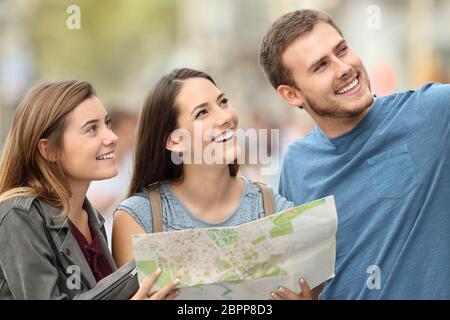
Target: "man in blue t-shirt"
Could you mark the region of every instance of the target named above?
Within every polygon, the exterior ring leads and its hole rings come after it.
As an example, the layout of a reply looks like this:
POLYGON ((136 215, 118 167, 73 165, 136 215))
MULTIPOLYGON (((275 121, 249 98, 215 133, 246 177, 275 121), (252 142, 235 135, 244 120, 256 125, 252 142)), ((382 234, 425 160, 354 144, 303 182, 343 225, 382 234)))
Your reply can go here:
POLYGON ((327 14, 311 10, 301 10, 286 14, 275 22, 262 41, 260 52, 260 63, 266 75, 281 97, 291 105, 302 108, 314 119, 318 126, 311 134, 291 145, 285 157, 280 183, 280 193, 296 205, 330 195, 335 196, 339 222, 337 234, 336 277, 326 283, 319 298, 326 299, 450 299, 450 163, 449 159, 450 109, 450 85, 428 83, 418 90, 374 98, 371 91, 367 73, 358 55, 349 48, 340 31, 327 14))

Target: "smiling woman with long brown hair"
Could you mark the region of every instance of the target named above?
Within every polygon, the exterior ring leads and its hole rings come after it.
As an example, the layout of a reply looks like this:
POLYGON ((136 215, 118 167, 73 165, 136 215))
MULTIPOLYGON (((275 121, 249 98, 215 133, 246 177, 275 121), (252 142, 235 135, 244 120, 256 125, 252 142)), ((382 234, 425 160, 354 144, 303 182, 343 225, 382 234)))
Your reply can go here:
MULTIPOLYGON (((111 130, 109 116, 100 100, 95 95, 94 88, 87 82, 72 80, 41 84, 27 94, 15 112, 5 144, 0 164, 0 299, 62 299, 89 298, 91 289, 95 289, 98 282, 114 273, 117 268, 108 249, 101 215, 94 209, 86 198, 86 192, 91 181, 110 178, 118 174, 114 151, 118 138, 111 130)), ((174 289, 176 281, 148 296, 151 288, 159 274, 155 273, 146 279, 139 290, 130 294, 133 299, 153 299, 174 298, 178 292, 174 289)))
MULTIPOLYGON (((119 266, 133 259, 134 255, 131 238, 133 234, 211 227, 233 226, 252 221, 266 215, 292 207, 292 203, 281 197, 266 186, 253 183, 239 176, 237 160, 241 150, 237 142, 238 115, 224 92, 219 89, 213 79, 207 73, 187 68, 174 70, 160 79, 151 90, 142 109, 139 122, 133 173, 129 191, 129 198, 122 202, 115 213, 112 236, 113 240, 112 246, 114 259, 119 266)), ((301 299, 312 298, 306 282, 299 282, 303 293, 297 294, 289 290, 267 293, 267 297, 301 299)))

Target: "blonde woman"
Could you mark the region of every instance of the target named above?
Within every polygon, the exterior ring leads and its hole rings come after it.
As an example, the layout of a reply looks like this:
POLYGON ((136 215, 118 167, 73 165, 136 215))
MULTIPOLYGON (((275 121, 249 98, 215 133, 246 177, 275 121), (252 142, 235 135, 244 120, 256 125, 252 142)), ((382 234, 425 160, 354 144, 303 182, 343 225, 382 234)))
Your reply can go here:
MULTIPOLYGON (((109 116, 100 100, 96 97, 93 87, 88 83, 74 80, 42 84, 29 92, 16 110, 3 152, 0 165, 0 299, 66 299, 87 298, 100 280, 114 273, 116 266, 108 249, 102 217, 90 204, 86 197, 86 192, 91 181, 109 178, 118 174, 114 151, 118 138, 111 130, 109 116)), ((176 280, 150 295, 151 287, 159 274, 155 273, 146 279, 141 287, 131 298, 136 299, 171 299, 177 295, 176 280)))

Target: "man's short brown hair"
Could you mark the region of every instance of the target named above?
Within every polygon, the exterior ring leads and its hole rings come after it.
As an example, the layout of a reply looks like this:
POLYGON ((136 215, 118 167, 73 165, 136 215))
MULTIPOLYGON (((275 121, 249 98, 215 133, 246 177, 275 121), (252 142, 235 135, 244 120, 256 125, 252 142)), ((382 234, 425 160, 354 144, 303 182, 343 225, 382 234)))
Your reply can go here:
POLYGON ((299 10, 288 13, 282 16, 275 21, 264 37, 261 44, 259 52, 259 63, 269 81, 275 89, 280 85, 287 85, 296 87, 295 83, 290 71, 282 62, 282 54, 286 49, 297 37, 306 32, 311 31, 316 24, 320 22, 324 22, 334 27, 342 36, 342 34, 329 15, 323 12, 308 9, 304 10, 299 10))

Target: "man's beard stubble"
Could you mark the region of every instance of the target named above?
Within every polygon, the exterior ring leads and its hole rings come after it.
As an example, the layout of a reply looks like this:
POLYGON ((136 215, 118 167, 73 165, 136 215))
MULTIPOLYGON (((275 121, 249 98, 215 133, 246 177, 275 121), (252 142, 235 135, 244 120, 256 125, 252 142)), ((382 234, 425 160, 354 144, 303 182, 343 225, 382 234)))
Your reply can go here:
MULTIPOLYGON (((305 99, 303 108, 310 108, 313 112, 319 116, 324 117, 340 119, 346 119, 350 120, 359 116, 373 104, 373 98, 369 102, 356 109, 350 110, 343 110, 340 108, 335 107, 333 108, 323 108, 317 104, 312 99, 305 95, 304 94, 304 99, 305 99)), ((371 85, 366 72, 364 72, 364 77, 367 82, 370 92, 371 90, 371 85)), ((360 82, 362 82, 361 76, 363 72, 359 72, 360 76, 360 82)))

